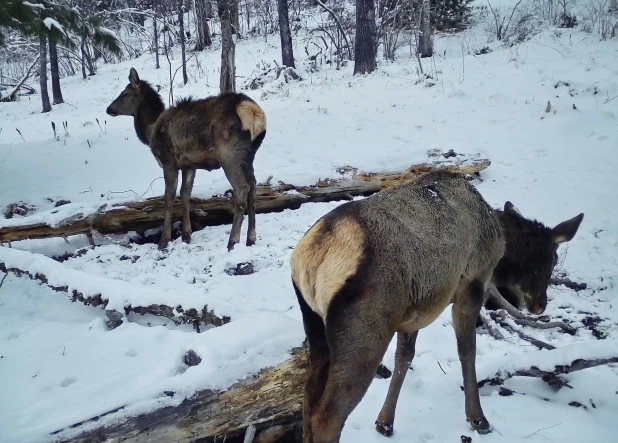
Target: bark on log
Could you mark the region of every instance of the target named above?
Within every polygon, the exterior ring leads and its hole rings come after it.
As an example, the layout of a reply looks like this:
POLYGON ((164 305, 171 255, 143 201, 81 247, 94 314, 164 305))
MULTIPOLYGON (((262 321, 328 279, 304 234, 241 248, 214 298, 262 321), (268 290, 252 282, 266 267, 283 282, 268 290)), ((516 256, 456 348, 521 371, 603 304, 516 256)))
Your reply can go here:
MULTIPOLYGON (((297 187, 283 183, 275 188, 267 185, 261 185, 257 187, 256 213, 280 212, 286 209, 298 209, 303 203, 349 200, 357 196, 368 196, 385 189, 408 183, 435 169, 446 169, 467 174, 477 174, 491 164, 489 160, 479 159, 456 165, 451 163, 444 165, 429 164, 415 165, 402 172, 382 174, 368 173, 359 173, 353 169, 348 170, 354 173, 352 179, 324 180, 312 186, 297 187)), ((142 233, 149 229, 161 227, 164 211, 164 202, 162 197, 155 197, 144 201, 111 205, 102 205, 96 213, 87 215, 80 213, 67 218, 54 227, 43 223, 19 226, 11 226, 0 228, 0 244, 27 239, 38 239, 91 233, 95 231, 101 234, 115 234, 135 231, 142 233)), ((192 221, 199 226, 213 226, 231 223, 233 203, 226 197, 216 197, 209 199, 191 199, 192 221)), ((182 217, 182 204, 177 198, 173 210, 173 221, 180 221, 182 217)))
POLYGON ((298 348, 292 351, 292 357, 281 365, 273 369, 268 369, 236 384, 224 391, 202 391, 192 398, 184 400, 178 407, 167 407, 154 412, 129 418, 122 422, 110 425, 93 427, 101 418, 119 411, 122 407, 64 429, 54 432, 57 442, 82 442, 103 441, 148 442, 158 441, 165 442, 242 442, 247 427, 254 425, 257 429, 256 441, 276 441, 262 436, 273 426, 281 425, 290 430, 301 418, 301 409, 306 373, 307 356, 304 348, 298 348), (81 433, 80 429, 88 429, 81 433))

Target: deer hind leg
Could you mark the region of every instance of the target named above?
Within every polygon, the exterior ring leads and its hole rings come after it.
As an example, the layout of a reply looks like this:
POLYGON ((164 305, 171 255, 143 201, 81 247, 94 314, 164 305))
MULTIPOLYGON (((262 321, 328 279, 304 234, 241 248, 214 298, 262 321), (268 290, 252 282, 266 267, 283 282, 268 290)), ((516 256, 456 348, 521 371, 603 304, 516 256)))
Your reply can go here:
POLYGON ((367 318, 371 313, 350 307, 346 311, 345 315, 346 319, 339 319, 339 324, 335 328, 327 326, 327 334, 330 353, 330 364, 326 381, 321 398, 316 406, 312 410, 309 417, 310 423, 303 426, 310 426, 312 439, 305 438, 304 443, 338 443, 344 425, 349 415, 359 403, 369 387, 391 339, 394 332, 389 333, 385 328, 378 328, 371 331, 366 330, 366 324, 378 325, 386 323, 379 319, 367 318))
POLYGON ((228 180, 232 186, 234 195, 233 221, 228 243, 228 251, 231 251, 240 240, 240 233, 245 211, 247 207, 248 198, 251 187, 244 170, 247 159, 246 154, 250 143, 243 140, 239 140, 233 145, 229 145, 221 159, 220 163, 228 180))
POLYGON ((324 323, 321 317, 309 308, 296 284, 292 282, 300 305, 309 350, 308 359, 308 378, 305 385, 302 411, 303 415, 303 427, 304 441, 307 443, 313 443, 311 431, 311 412, 323 394, 329 367, 329 350, 326 339, 326 333, 324 323))
POLYGON ((248 195, 248 226, 246 246, 251 246, 255 244, 257 239, 256 232, 256 211, 255 207, 257 194, 256 191, 256 181, 251 158, 251 163, 244 165, 245 175, 250 187, 248 195))
POLYGON ((189 244, 191 240, 192 230, 190 218, 190 199, 194 181, 196 169, 192 168, 182 168, 182 181, 180 193, 183 209, 182 236, 182 241, 189 244))
POLYGON ((386 399, 375 423, 377 432, 390 437, 393 433, 393 426, 397 401, 405 378, 414 357, 415 347, 418 331, 411 333, 398 332, 397 337, 397 347, 395 357, 395 366, 386 399))
POLYGON ((490 426, 482 411, 479 397, 475 367, 476 347, 476 321, 484 300, 485 285, 480 279, 469 282, 462 280, 456 292, 454 305, 452 310, 453 324, 455 330, 459 357, 461 362, 465 396, 465 408, 467 419, 475 430, 481 434, 490 433, 490 426))
POLYGON ((159 249, 165 249, 171 239, 172 218, 173 208, 176 196, 176 192, 178 179, 178 172, 175 168, 165 166, 164 171, 165 190, 164 201, 165 208, 163 229, 159 243, 159 249))

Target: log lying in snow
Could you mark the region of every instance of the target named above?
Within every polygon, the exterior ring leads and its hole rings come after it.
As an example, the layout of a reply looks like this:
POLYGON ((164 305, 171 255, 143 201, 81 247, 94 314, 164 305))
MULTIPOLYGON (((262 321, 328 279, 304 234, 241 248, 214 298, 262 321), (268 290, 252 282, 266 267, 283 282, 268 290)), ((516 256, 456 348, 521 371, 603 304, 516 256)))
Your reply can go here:
MULTIPOLYGON (((277 368, 268 370, 239 383, 222 392, 204 391, 197 394, 194 398, 186 400, 177 407, 167 407, 154 412, 129 418, 122 422, 109 425, 97 424, 101 416, 91 419, 55 433, 63 441, 81 442, 102 441, 148 442, 152 441, 187 442, 191 441, 241 443, 247 426, 254 425, 257 429, 255 442, 273 443, 279 440, 266 436, 292 430, 301 418, 301 407, 306 375, 306 351, 300 348, 293 351, 293 356, 277 368)), ((559 375, 602 365, 618 362, 618 357, 593 360, 576 360, 568 365, 555 367, 553 371, 542 371, 535 367, 510 373, 494 379, 480 381, 479 386, 489 383, 494 385, 503 383, 505 379, 514 376, 525 376, 540 377, 549 382, 559 375)))
MULTIPOLYGON (((357 196, 367 196, 388 188, 408 183, 435 169, 446 169, 460 172, 464 174, 477 174, 489 166, 491 161, 484 159, 467 159, 461 163, 425 164, 413 166, 402 172, 385 174, 359 173, 352 168, 353 175, 351 179, 323 180, 312 186, 296 187, 292 185, 282 184, 274 188, 266 185, 257 186, 256 213, 280 212, 286 209, 298 209, 303 203, 349 200, 357 196)), ((65 237, 78 234, 90 234, 94 231, 103 234, 115 234, 135 231, 142 233, 149 229, 161 226, 164 213, 164 202, 162 196, 143 201, 114 205, 108 208, 105 204, 94 214, 85 215, 80 213, 67 218, 56 226, 41 223, 19 226, 9 226, 0 228, 0 243, 12 242, 27 239, 37 239, 55 237, 65 237)), ((225 197, 216 197, 208 199, 191 199, 192 221, 199 226, 212 226, 231 223, 233 205, 230 199, 225 197)), ((181 202, 177 199, 173 211, 173 221, 179 221, 183 218, 181 202)))
MULTIPOLYGON (((90 419, 54 433, 58 441, 84 442, 101 441, 145 442, 191 442, 196 441, 207 442, 242 442, 246 427, 254 424, 257 429, 255 441, 275 442, 267 435, 290 431, 301 418, 301 409, 307 359, 305 349, 299 348, 292 351, 292 357, 277 368, 266 370, 234 385, 225 391, 204 391, 174 407, 167 407, 150 413, 129 418, 122 422, 106 426, 97 425, 102 416, 90 419), (270 429, 280 424, 282 428, 270 429), (81 433, 80 429, 88 429, 81 433)), ((104 415, 108 418, 119 409, 104 415)))
POLYGON ((199 330, 200 325, 212 325, 219 326, 230 321, 230 317, 219 313, 222 308, 233 310, 226 302, 214 296, 208 297, 208 303, 217 305, 217 314, 204 302, 204 298, 195 301, 192 295, 179 291, 161 290, 155 287, 138 285, 126 282, 89 274, 71 268, 43 255, 4 247, 0 249, 0 271, 13 273, 19 276, 24 276, 43 283, 55 291, 67 293, 72 301, 105 309, 109 320, 108 325, 113 328, 122 324, 122 317, 132 312, 140 314, 150 314, 168 318, 179 324, 192 324, 199 330), (185 303, 202 304, 202 309, 182 307, 185 303), (164 305, 170 298, 183 304, 175 306, 164 305))

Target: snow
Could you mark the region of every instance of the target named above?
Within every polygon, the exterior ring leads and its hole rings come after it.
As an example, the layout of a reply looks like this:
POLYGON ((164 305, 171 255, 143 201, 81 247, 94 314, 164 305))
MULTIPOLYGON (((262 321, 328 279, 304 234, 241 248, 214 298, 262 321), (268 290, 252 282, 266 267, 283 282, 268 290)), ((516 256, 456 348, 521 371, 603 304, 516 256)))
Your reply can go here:
MULTIPOLYGON (((514 335, 500 342, 478 330, 477 370, 479 379, 534 365, 546 369, 581 358, 618 356, 618 309, 616 305, 618 269, 618 207, 614 189, 618 189, 618 99, 618 43, 573 29, 543 29, 528 42, 508 47, 489 41, 485 21, 462 33, 437 38, 436 57, 423 65, 434 79, 420 78, 406 46, 395 63, 380 61, 376 74, 354 77, 352 63, 338 71, 328 64, 311 73, 301 38, 294 41, 302 81, 269 83, 259 90, 243 91, 260 103, 268 117, 268 134, 255 159, 256 180, 308 185, 320 179, 341 177, 337 170, 345 165, 372 172, 396 171, 431 160, 431 150, 485 157, 493 161, 476 187, 495 208, 510 199, 522 213, 552 226, 584 211, 585 217, 576 237, 559 251, 564 257, 560 265, 574 281, 587 282, 588 289, 578 292, 551 286, 547 314, 579 327, 575 337, 556 330, 529 330, 525 333, 557 346, 556 350, 540 351, 514 335), (598 330, 607 336, 601 341, 582 323, 599 316, 598 330), (488 45, 493 52, 475 57, 474 50, 488 45)), ((84 236, 19 242, 0 249, 0 261, 47 275, 51 284, 92 294, 104 294, 119 311, 128 303, 207 307, 232 318, 229 324, 197 333, 189 326, 178 326, 166 319, 132 314, 118 329, 107 330, 104 310, 69 302, 67 295, 10 274, 0 289, 0 442, 49 442, 49 433, 120 407, 124 409, 101 420, 113 420, 176 403, 202 389, 223 389, 261 369, 279 364, 304 338, 299 308, 290 282, 289 255, 308 227, 339 203, 313 203, 292 211, 257 215, 258 243, 250 249, 241 244, 228 254, 225 249, 230 225, 195 231, 191 245, 175 240, 165 254, 152 245, 129 244, 126 236, 95 236, 98 247, 90 248, 84 236), (257 272, 244 276, 227 275, 226 270, 250 261, 257 272), (202 364, 187 369, 181 359, 190 348, 202 357, 202 364), (51 258, 85 248, 61 263, 51 258)), ((100 65, 98 74, 84 81, 77 76, 61 79, 66 104, 54 106, 52 113, 41 114, 38 96, 0 105, 2 140, 0 147, 0 209, 21 200, 39 207, 32 216, 0 220, 0 226, 39 223, 55 225, 75 213, 92 214, 100 207, 163 194, 162 172, 148 149, 137 140, 131 118, 106 116, 105 109, 128 82, 129 67, 135 67, 141 77, 161 86, 166 103, 169 82, 167 60, 155 71, 153 55, 147 55, 116 65, 100 65), (68 121, 68 136, 62 129, 61 121, 68 121), (59 199, 72 203, 55 208, 59 199), (52 120, 60 137, 53 137, 52 120)), ((399 399, 393 442, 456 442, 468 434, 475 442, 582 441, 613 442, 618 428, 618 366, 610 365, 565 375, 573 389, 552 390, 540 380, 515 377, 504 384, 516 394, 503 398, 496 387, 481 388, 482 406, 496 433, 474 436, 465 420, 461 374, 449 309, 419 335, 415 358, 399 399), (569 406, 576 401, 587 408, 569 406)), ((343 429, 342 443, 383 443, 373 424, 386 395, 389 380, 376 380, 343 429)), ((205 96, 218 92, 219 51, 208 49, 189 62, 189 85, 174 83, 174 97, 205 96)), ((247 79, 280 55, 278 37, 240 40, 237 47, 237 75, 247 79)), ((206 198, 231 188, 222 171, 199 171, 193 195, 206 198)), ((383 360, 392 369, 394 342, 383 360)), ((178 53, 171 54, 173 71, 179 64, 178 53)))
POLYGON ((67 35, 66 34, 63 27, 57 21, 52 18, 48 17, 47 17, 43 19, 43 22, 48 29, 51 30, 53 26, 54 27, 60 31, 63 35, 67 35))

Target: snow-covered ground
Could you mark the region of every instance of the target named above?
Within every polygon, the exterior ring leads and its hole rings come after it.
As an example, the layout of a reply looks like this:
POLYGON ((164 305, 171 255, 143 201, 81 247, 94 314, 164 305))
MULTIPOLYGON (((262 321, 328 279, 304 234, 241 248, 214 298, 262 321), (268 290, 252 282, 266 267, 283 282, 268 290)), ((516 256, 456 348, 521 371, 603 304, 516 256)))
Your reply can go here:
MULTIPOLYGON (((552 286, 547 314, 570 322, 579 329, 575 337, 556 331, 525 331, 560 348, 543 352, 514 336, 500 342, 479 331, 477 366, 479 380, 502 370, 536 365, 545 369, 580 358, 618 356, 618 307, 614 307, 618 281, 618 173, 618 99, 618 44, 572 29, 548 29, 528 42, 508 48, 491 43, 481 25, 457 35, 438 38, 435 58, 424 63, 434 80, 420 80, 405 46, 397 63, 381 62, 376 74, 354 78, 351 64, 338 71, 326 66, 313 74, 299 67, 304 81, 245 91, 259 102, 268 115, 268 134, 254 162, 258 181, 273 180, 301 185, 337 175, 335 168, 348 165, 367 171, 393 171, 428 160, 428 150, 480 155, 493 161, 477 188, 496 208, 510 199, 524 215, 554 225, 583 211, 586 216, 561 265, 573 280, 588 283, 588 289, 578 292, 552 286), (596 334, 606 336, 601 341, 582 323, 599 316, 596 334), (490 45, 494 52, 475 57, 474 50, 490 45)), ((117 238, 95 238, 100 246, 60 263, 52 272, 77 276, 98 291, 119 291, 131 302, 130 287, 138 298, 150 294, 203 307, 205 301, 232 322, 200 333, 162 318, 132 316, 115 330, 107 330, 103 310, 70 303, 67 296, 24 278, 8 275, 0 290, 0 442, 48 442, 50 432, 123 406, 104 421, 178 402, 200 389, 224 388, 259 369, 278 364, 304 339, 301 317, 290 281, 288 260, 292 249, 309 226, 338 203, 306 204, 298 210, 257 216, 258 243, 252 249, 239 244, 230 254, 225 251, 229 225, 196 231, 190 246, 176 240, 164 254, 153 245, 122 245, 117 238), (230 276, 224 271, 240 262, 252 262, 257 272, 246 276, 230 276), (190 348, 202 357, 202 364, 187 369, 182 358, 190 348)), ((141 77, 168 90, 167 65, 156 71, 152 55, 119 64, 102 66, 98 74, 84 81, 77 77, 62 79, 65 103, 42 115, 38 95, 15 103, 0 103, 0 210, 18 200, 35 205, 39 210, 28 218, 0 219, 0 226, 39 221, 56 222, 73 213, 92 211, 104 203, 143 198, 163 193, 162 172, 147 148, 136 139, 131 118, 106 116, 105 109, 126 84, 130 66, 136 67, 141 77), (54 209, 58 199, 69 199, 71 203, 54 209), (59 140, 53 138, 51 122, 56 124, 59 140), (67 120, 69 136, 65 139, 62 123, 67 120)), ((400 397, 393 442, 458 442, 462 433, 484 442, 558 441, 563 442, 613 442, 618 431, 618 367, 606 366, 565 375, 571 386, 555 392, 539 379, 513 378, 504 385, 517 393, 504 398, 492 386, 481 389, 483 409, 496 432, 484 436, 472 435, 464 416, 460 368, 448 308, 418 339, 416 356, 400 397)), ((383 442, 373 425, 390 380, 375 380, 366 396, 348 420, 341 442, 383 442)), ((213 50, 196 55, 205 74, 200 76, 192 58, 190 71, 196 73, 188 85, 174 84, 174 95, 201 97, 218 92, 219 51, 213 50)), ((237 74, 248 79, 260 61, 279 60, 278 36, 241 41, 237 45, 237 74)), ((24 262, 74 251, 88 244, 84 237, 13 243, 13 248, 32 252, 24 262)), ((194 195, 205 197, 222 193, 230 187, 221 171, 197 173, 194 195)), ((303 42, 297 39, 295 51, 302 67, 306 65, 303 42)), ((394 344, 385 355, 385 363, 392 368, 394 344)), ((13 251, 0 249, 0 258, 14 256, 13 251)))

